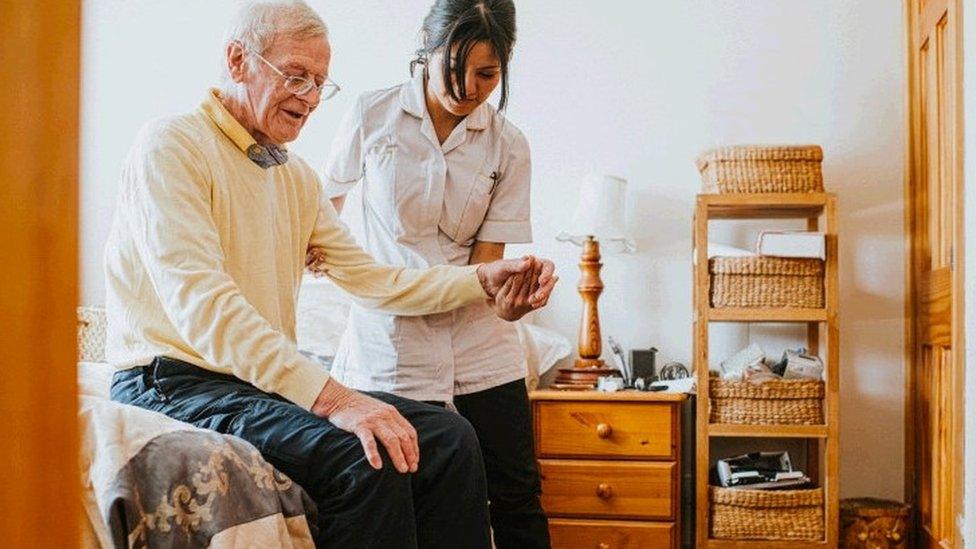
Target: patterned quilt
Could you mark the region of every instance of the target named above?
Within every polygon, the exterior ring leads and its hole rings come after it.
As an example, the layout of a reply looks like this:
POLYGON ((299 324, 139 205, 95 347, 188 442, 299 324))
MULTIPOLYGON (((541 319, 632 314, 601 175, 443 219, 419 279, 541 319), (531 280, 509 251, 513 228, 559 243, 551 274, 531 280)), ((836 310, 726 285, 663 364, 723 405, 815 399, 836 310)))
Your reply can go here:
POLYGON ((105 365, 81 362, 79 369, 81 389, 80 418, 82 423, 81 460, 90 530, 86 534, 86 545, 97 547, 314 547, 312 539, 316 515, 315 505, 300 487, 265 461, 254 447, 239 438, 199 429, 160 414, 109 400, 105 394, 110 373, 105 365))

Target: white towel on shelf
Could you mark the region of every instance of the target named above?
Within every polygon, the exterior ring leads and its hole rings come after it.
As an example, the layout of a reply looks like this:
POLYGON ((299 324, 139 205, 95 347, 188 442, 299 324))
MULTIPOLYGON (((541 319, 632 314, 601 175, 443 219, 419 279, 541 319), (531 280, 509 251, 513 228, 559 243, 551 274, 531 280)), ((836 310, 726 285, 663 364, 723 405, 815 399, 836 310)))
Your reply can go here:
POLYGON ((752 257, 756 255, 756 253, 748 250, 731 246, 715 243, 709 243, 707 248, 708 258, 719 257, 752 257))
POLYGON ((759 236, 757 243, 757 251, 760 256, 795 258, 806 258, 825 259, 825 234, 818 232, 796 231, 763 231, 759 236))

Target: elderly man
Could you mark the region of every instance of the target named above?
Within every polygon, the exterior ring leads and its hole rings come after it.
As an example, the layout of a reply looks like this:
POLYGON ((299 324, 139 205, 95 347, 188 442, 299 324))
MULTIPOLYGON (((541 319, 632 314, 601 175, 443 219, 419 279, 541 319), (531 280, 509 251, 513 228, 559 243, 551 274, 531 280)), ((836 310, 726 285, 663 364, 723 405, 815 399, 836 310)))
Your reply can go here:
POLYGON ((474 432, 464 419, 444 409, 380 393, 363 394, 346 388, 297 351, 294 340, 296 299, 307 253, 315 267, 364 304, 398 314, 415 315, 445 311, 487 298, 501 317, 511 320, 545 304, 556 281, 551 262, 530 258, 464 267, 439 266, 422 271, 379 265, 356 245, 339 221, 311 168, 282 147, 296 138, 313 110, 338 89, 328 78, 330 48, 324 23, 305 3, 296 0, 249 4, 241 13, 226 45, 226 82, 221 90, 211 90, 197 111, 151 123, 140 134, 125 163, 116 217, 106 250, 108 358, 118 369, 112 384, 112 398, 250 441, 274 465, 304 488, 318 505, 317 542, 327 547, 418 547, 473 548, 490 546, 483 465, 474 432))

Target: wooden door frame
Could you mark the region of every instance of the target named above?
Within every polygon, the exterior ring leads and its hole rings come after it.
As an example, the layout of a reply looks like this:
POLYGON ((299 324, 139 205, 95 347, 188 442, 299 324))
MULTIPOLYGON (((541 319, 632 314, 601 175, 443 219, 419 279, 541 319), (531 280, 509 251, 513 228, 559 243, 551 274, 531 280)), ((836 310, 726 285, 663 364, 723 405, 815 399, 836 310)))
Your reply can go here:
MULTIPOLYGON (((955 138, 958 153, 953 159, 951 168, 955 171, 953 195, 954 203, 952 266, 952 392, 953 396, 952 425, 949 435, 954 453, 950 461, 952 470, 952 525, 950 542, 954 548, 962 539, 962 525, 959 520, 964 509, 965 449, 964 423, 965 419, 965 308, 964 283, 965 279, 964 206, 964 76, 962 0, 948 0, 948 8, 954 16, 955 52, 955 69, 957 76, 954 103, 950 112, 954 119, 955 138)), ((905 52, 906 81, 905 108, 906 132, 904 165, 905 235, 906 250, 905 289, 905 465, 904 488, 906 501, 913 506, 913 518, 917 520, 915 451, 918 443, 913 423, 916 412, 915 402, 916 380, 914 319, 916 314, 916 269, 917 255, 912 243, 915 226, 914 192, 916 188, 916 175, 914 131, 915 108, 913 93, 917 77, 917 68, 914 43, 914 22, 916 17, 912 9, 912 0, 904 0, 905 52)), ((915 528, 921 527, 915 520, 915 528)))
POLYGON ((0 151, 0 240, 4 254, 0 291, 3 351, 0 355, 0 469, 5 474, 0 490, 0 545, 7 547, 75 547, 79 543, 81 508, 79 463, 77 373, 78 220, 80 33, 81 11, 80 0, 59 0, 55 2, 4 2, 0 19, 0 105, 0 133, 4 137, 0 151))

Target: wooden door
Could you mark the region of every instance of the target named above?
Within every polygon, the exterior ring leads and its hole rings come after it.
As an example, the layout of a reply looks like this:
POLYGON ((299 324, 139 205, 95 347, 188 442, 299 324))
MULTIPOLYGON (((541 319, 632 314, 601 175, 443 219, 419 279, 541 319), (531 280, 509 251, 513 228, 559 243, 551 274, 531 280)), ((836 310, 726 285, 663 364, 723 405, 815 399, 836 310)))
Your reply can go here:
POLYGON ((78 545, 80 498, 76 372, 77 345, 75 312, 78 288, 77 220, 80 4, 78 0, 0 2, 0 190, 0 247, 3 264, 0 275, 0 434, 0 546, 21 548, 72 547, 78 545))
POLYGON ((907 303, 907 417, 906 495, 913 504, 916 534, 920 547, 959 547, 963 483, 963 388, 961 232, 962 228, 962 105, 960 0, 907 0, 908 125, 906 184, 906 226, 909 248, 907 303))

